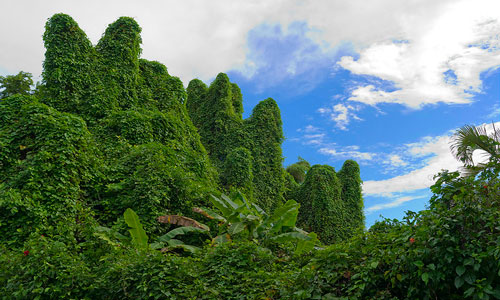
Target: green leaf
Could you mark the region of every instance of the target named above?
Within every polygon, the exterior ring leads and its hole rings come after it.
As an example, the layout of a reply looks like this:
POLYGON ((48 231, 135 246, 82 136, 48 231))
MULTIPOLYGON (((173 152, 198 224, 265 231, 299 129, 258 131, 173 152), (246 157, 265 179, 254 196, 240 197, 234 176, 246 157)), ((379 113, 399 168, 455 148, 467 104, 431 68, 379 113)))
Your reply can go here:
POLYGON ((474 259, 472 258, 468 258, 464 260, 464 264, 465 266, 469 265, 473 265, 474 263, 474 259))
POLYGON ((421 277, 423 281, 427 284, 429 279, 429 274, 426 272, 422 274, 421 277))
POLYGON ((212 204, 221 212, 223 216, 227 218, 232 213, 233 209, 232 209, 222 200, 218 198, 213 195, 212 194, 210 199, 212 204))
POLYGON ((402 275, 401 274, 397 274, 396 277, 399 281, 402 281, 402 275))
POLYGON ((464 280, 469 284, 473 284, 475 282, 476 278, 474 274, 472 273, 467 273, 466 275, 465 273, 464 280))
POLYGON ((456 288, 459 289, 464 283, 464 282, 463 278, 462 278, 458 276, 455 279, 454 283, 456 288))
POLYGON ((309 236, 299 232, 286 232, 288 233, 284 233, 271 237, 270 240, 277 241, 275 242, 281 243, 293 241, 300 241, 298 240, 308 241, 312 240, 315 236, 309 236))
POLYGON ((414 265, 420 268, 422 268, 424 265, 425 264, 421 261, 417 261, 413 262, 414 265))
POLYGON ((127 209, 124 214, 125 221, 129 227, 129 231, 132 237, 132 244, 136 246, 139 249, 148 249, 148 237, 142 226, 136 213, 132 209, 128 208, 127 209))
POLYGON ((158 238, 159 241, 166 242, 171 239, 177 236, 178 235, 182 235, 193 232, 206 232, 206 230, 194 227, 188 226, 184 227, 179 227, 174 229, 170 231, 166 234, 158 238))
POLYGON ((298 240, 297 245, 295 252, 296 255, 299 255, 303 253, 307 253, 310 252, 318 241, 317 237, 317 233, 312 232, 307 235, 310 239, 311 240, 298 240))
POLYGON ((460 265, 456 267, 456 273, 460 276, 464 274, 466 270, 464 266, 463 266, 460 265))
POLYGON ((372 269, 378 268, 377 267, 379 263, 378 261, 374 261, 376 262, 372 262, 370 265, 372 269))
POLYGON ((216 244, 221 244, 226 243, 231 241, 229 234, 222 234, 212 239, 212 242, 216 244))
POLYGON ((270 233, 276 233, 280 231, 282 227, 286 226, 291 228, 295 227, 296 222, 300 204, 293 200, 288 200, 283 206, 276 209, 272 215, 263 225, 270 227, 270 233))
POLYGON ((236 222, 238 223, 233 223, 228 230, 228 232, 231 236, 234 235, 235 235, 245 230, 246 226, 243 222, 236 222))

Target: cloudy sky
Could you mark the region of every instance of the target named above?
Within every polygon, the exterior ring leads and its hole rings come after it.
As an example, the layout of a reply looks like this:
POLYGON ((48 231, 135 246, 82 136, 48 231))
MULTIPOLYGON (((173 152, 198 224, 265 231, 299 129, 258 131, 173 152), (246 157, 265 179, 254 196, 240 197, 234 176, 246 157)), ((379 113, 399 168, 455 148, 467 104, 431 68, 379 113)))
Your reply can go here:
POLYGON ((30 72, 39 80, 44 56, 42 37, 45 21, 55 13, 67 13, 74 18, 95 44, 108 25, 121 16, 133 16, 142 27, 143 47, 142 57, 164 63, 171 74, 180 77, 186 85, 194 77, 210 83, 219 72, 224 72, 243 89, 245 117, 259 101, 269 97, 275 98, 281 108, 286 140, 283 146, 286 165, 294 163, 299 155, 314 164, 330 164, 338 170, 346 158, 360 162, 368 227, 381 216, 400 219, 406 210, 418 211, 426 207, 433 176, 442 169, 456 170, 459 164, 449 153, 449 139, 454 130, 465 124, 477 125, 500 121, 500 0, 445 1, 357 0, 284 0, 238 1, 234 0, 134 1, 20 1, 2 0, 0 4, 0 75, 14 74, 22 70, 30 72))

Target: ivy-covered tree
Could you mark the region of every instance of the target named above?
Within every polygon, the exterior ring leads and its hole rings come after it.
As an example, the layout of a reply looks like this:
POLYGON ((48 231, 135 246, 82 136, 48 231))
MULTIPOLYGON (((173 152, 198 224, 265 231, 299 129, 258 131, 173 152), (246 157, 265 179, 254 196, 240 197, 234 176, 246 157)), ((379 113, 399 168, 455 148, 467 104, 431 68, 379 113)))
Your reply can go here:
POLYGON ((0 75, 0 99, 8 97, 16 94, 27 95, 31 95, 31 87, 33 84, 32 75, 33 74, 21 71, 16 75, 8 75, 4 77, 0 75))
POLYGON ((252 164, 253 158, 250 151, 247 149, 242 147, 238 147, 229 152, 224 162, 224 165, 222 177, 222 184, 230 191, 235 189, 242 192, 249 197, 253 197, 253 177, 252 164))
POLYGON ((121 17, 116 21, 109 25, 96 47, 97 52, 99 56, 101 70, 107 93, 107 96, 117 100, 120 107, 125 108, 133 107, 138 104, 139 65, 139 58, 141 51, 140 45, 142 41, 140 34, 142 29, 133 18, 127 17, 121 17))
POLYGON ((205 99, 208 88, 205 83, 198 79, 194 79, 189 82, 187 89, 187 96, 186 107, 190 117, 194 125, 199 129, 201 128, 204 114, 202 108, 204 104, 205 99))
POLYGON ((46 49, 42 75, 42 101, 60 111, 78 113, 86 112, 92 115, 100 115, 113 106, 106 97, 102 97, 102 87, 96 71, 97 63, 95 50, 84 32, 79 28, 77 23, 70 16, 63 14, 55 14, 46 23, 43 38, 46 49))
POLYGON ((285 179, 284 170, 282 165, 283 159, 281 145, 284 139, 280 111, 276 102, 272 99, 268 98, 254 107, 252 114, 245 122, 245 129, 248 133, 249 139, 246 140, 246 147, 251 151, 253 159, 254 193, 257 203, 267 210, 271 211, 283 202, 283 198, 285 179))
POLYGON ((362 186, 361 188, 362 181, 360 177, 360 169, 358 163, 353 160, 346 160, 337 175, 341 182, 342 186, 342 194, 341 196, 345 206, 345 210, 348 216, 348 221, 347 228, 350 234, 354 233, 357 230, 364 228, 364 207, 362 193, 362 186))
POLYGON ((316 232, 320 240, 327 244, 342 240, 348 236, 348 229, 346 223, 349 217, 345 208, 344 202, 341 197, 342 185, 333 167, 326 165, 313 165, 307 173, 305 180, 299 188, 296 198, 301 205, 298 218, 298 224, 307 230, 316 232))
POLYGON ((0 239, 9 243, 20 243, 32 233, 38 231, 44 234, 63 234, 70 240, 80 234, 83 227, 91 225, 90 212, 84 196, 92 189, 91 183, 98 172, 99 159, 96 154, 97 149, 92 136, 83 120, 76 115, 60 112, 39 102, 32 96, 15 95, 0 101, 0 218, 2 222, 0 229, 0 239))

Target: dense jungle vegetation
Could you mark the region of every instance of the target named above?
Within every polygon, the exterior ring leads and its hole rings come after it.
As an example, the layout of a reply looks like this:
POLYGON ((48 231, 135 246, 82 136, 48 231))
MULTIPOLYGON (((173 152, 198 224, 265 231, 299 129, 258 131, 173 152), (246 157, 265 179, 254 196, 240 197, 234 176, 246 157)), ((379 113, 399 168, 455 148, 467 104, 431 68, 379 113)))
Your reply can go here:
POLYGON ((465 173, 444 171, 436 176, 428 209, 417 213, 409 212, 403 221, 387 219, 365 229, 360 169, 355 161, 347 160, 339 171, 328 165, 310 165, 304 158, 284 169, 281 145, 284 139, 279 107, 274 99, 265 99, 255 106, 249 118, 243 119, 243 96, 238 86, 221 72, 209 86, 196 78, 186 87, 160 63, 141 59, 141 28, 132 18, 122 17, 108 27, 97 45, 93 45, 71 16, 57 13, 47 21, 43 38, 46 50, 41 83, 32 91, 31 74, 23 72, 0 79, 0 298, 5 299, 500 299, 500 134, 489 135, 481 128, 466 126, 455 135, 454 154, 465 163, 465 173), (488 164, 474 165, 470 158, 475 149, 485 149, 491 156, 488 164))

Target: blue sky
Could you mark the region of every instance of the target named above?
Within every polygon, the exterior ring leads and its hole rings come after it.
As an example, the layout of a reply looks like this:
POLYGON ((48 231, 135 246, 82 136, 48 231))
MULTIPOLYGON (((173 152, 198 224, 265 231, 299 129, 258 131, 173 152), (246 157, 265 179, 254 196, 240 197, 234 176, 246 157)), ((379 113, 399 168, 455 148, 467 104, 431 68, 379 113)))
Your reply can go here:
POLYGON ((172 74, 180 77, 186 85, 192 78, 199 78, 208 83, 220 72, 225 72, 243 89, 245 117, 259 101, 271 97, 277 101, 281 110, 286 139, 283 145, 286 166, 301 156, 313 164, 329 164, 339 170, 346 158, 359 161, 363 182, 367 227, 381 217, 402 218, 407 210, 417 211, 426 208, 433 175, 443 169, 455 170, 460 164, 449 153, 449 136, 463 124, 481 124, 499 121, 500 115, 500 3, 494 0, 440 1, 421 0, 411 2, 396 0, 360 1, 309 0, 243 1, 150 1, 146 4, 131 1, 83 2, 61 0, 42 4, 37 1, 2 1, 0 9, 7 13, 0 20, 0 76, 26 70, 39 78, 44 54, 41 37, 46 19, 56 12, 70 13, 95 44, 107 25, 122 15, 134 17, 143 29, 143 58, 163 62, 172 74), (11 24, 18 24, 13 31, 11 24))

